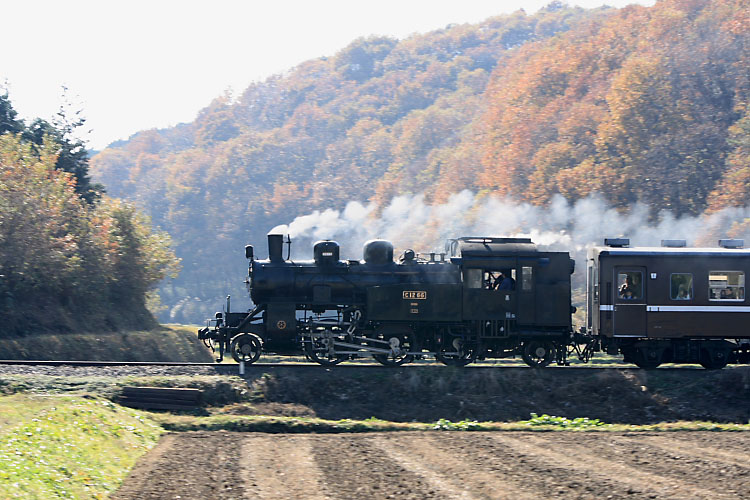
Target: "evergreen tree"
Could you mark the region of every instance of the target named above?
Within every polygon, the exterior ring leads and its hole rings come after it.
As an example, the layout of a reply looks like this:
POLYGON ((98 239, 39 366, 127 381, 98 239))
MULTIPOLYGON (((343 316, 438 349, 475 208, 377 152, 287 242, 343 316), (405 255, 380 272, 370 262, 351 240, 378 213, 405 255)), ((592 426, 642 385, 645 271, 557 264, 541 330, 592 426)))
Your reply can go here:
POLYGON ((17 113, 12 106, 7 90, 6 90, 4 94, 0 94, 0 135, 7 132, 14 133, 20 133, 23 129, 23 122, 16 120, 17 113))

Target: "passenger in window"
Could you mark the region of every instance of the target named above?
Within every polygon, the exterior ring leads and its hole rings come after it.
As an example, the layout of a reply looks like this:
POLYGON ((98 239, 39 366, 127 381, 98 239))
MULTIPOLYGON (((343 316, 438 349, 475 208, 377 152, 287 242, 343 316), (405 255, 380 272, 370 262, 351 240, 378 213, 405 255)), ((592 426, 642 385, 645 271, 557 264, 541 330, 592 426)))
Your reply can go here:
POLYGON ((621 286, 619 290, 619 297, 626 299, 631 299, 635 298, 635 288, 632 282, 631 276, 626 274, 625 278, 625 282, 621 286))
POLYGON ((689 300, 691 299, 689 290, 688 290, 687 286, 683 284, 684 285, 680 285, 677 298, 679 300, 689 300))

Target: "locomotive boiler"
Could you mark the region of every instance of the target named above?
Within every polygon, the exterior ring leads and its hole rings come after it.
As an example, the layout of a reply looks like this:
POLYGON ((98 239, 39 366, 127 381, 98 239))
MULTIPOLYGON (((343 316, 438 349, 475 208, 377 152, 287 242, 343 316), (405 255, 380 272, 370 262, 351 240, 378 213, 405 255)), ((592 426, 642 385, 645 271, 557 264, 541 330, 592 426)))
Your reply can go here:
POLYGON ((572 336, 571 313, 571 277, 575 264, 567 252, 542 252, 527 238, 464 237, 447 241, 445 253, 422 255, 408 249, 395 261, 393 245, 386 240, 371 240, 364 245, 362 260, 340 260, 340 247, 335 241, 318 241, 313 248, 313 260, 295 261, 283 256, 284 244, 291 245, 290 238, 271 233, 268 237, 268 259, 257 260, 253 246, 245 247, 249 265, 247 284, 254 307, 250 312, 232 312, 228 303, 225 312, 218 313, 212 325, 200 330, 199 337, 217 347, 221 358, 227 349, 237 361, 252 363, 264 352, 285 355, 303 354, 319 364, 332 365, 347 359, 370 357, 385 365, 393 366, 431 356, 444 364, 461 366, 478 359, 499 358, 520 355, 529 366, 546 366, 554 360, 564 364, 572 336))

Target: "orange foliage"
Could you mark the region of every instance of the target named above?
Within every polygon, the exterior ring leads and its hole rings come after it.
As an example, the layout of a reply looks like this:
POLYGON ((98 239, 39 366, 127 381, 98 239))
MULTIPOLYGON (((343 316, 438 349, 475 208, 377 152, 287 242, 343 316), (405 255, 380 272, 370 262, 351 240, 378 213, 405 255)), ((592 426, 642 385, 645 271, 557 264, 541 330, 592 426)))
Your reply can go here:
POLYGON ((637 201, 683 213, 698 213, 706 207, 708 194, 724 168, 727 129, 737 117, 733 109, 738 96, 748 96, 748 30, 738 30, 735 19, 744 19, 748 10, 735 0, 665 0, 650 8, 633 6, 591 19, 584 25, 552 40, 528 44, 497 68, 487 92, 491 105, 484 117, 487 129, 479 183, 482 188, 539 204, 547 203, 556 192, 571 200, 593 192, 601 192, 613 204, 624 208, 637 201))

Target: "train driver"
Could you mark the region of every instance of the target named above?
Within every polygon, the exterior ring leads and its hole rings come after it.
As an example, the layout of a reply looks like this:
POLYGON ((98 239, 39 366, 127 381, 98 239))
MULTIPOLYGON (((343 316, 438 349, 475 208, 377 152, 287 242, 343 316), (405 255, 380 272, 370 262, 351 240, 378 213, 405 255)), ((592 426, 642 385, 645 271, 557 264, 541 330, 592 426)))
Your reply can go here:
POLYGON ((513 290, 514 286, 514 282, 512 278, 504 271, 500 271, 499 275, 496 281, 496 290, 513 290))

